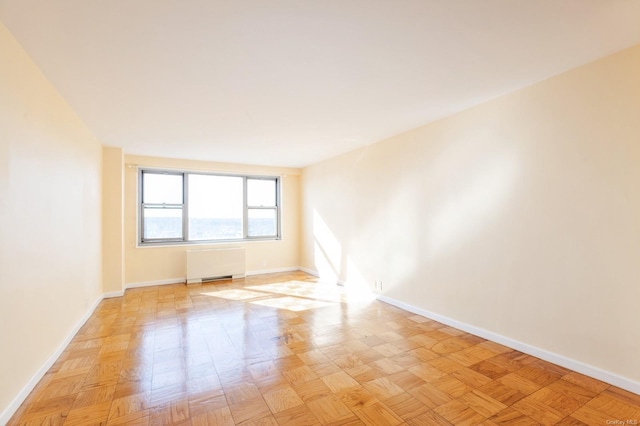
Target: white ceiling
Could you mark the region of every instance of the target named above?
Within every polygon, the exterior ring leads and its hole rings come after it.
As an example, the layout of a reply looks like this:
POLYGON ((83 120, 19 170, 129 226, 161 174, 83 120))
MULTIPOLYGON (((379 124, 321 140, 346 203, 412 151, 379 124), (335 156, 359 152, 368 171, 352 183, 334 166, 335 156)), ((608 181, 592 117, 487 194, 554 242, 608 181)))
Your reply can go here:
POLYGON ((92 131, 106 145, 124 147, 125 153, 229 162, 300 167, 397 134, 622 49, 640 43, 640 0, 191 0, 0 0, 0 18, 92 131))

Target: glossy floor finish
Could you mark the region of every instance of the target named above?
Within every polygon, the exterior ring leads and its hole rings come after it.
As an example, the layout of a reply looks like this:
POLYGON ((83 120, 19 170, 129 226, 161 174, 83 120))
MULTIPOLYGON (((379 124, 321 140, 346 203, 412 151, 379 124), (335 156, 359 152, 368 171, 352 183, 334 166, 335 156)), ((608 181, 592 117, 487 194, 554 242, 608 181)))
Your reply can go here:
POLYGON ((321 424, 362 425, 451 425, 537 424, 588 425, 629 424, 640 421, 640 397, 598 381, 378 301, 365 302, 341 293, 342 288, 315 283, 313 278, 299 271, 195 286, 171 285, 127 290, 124 297, 104 300, 9 423, 13 425, 175 424, 186 425, 314 425, 321 424))

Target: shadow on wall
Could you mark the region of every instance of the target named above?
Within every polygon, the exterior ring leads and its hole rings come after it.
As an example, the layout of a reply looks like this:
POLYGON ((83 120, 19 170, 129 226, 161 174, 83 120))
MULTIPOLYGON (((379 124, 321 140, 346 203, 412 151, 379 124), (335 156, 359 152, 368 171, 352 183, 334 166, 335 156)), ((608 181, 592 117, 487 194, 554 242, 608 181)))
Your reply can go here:
POLYGON ((481 169, 473 172, 467 179, 467 184, 453 195, 436 211, 428 226, 428 237, 427 246, 431 255, 436 256, 449 252, 472 237, 487 225, 490 220, 495 216, 506 201, 513 188, 517 173, 516 163, 511 156, 503 155, 484 163, 481 169))
MULTIPOLYGON (((516 157, 509 153, 498 154, 477 152, 459 160, 448 155, 441 156, 433 167, 424 168, 418 175, 397 176, 392 185, 380 190, 375 200, 370 197, 360 200, 342 214, 353 216, 349 222, 360 224, 351 230, 350 244, 347 248, 344 241, 340 241, 315 207, 313 211, 314 265, 323 281, 334 283, 343 280, 345 287, 354 291, 372 291, 374 278, 385 282, 385 292, 431 267, 435 267, 446 256, 453 256, 485 230, 493 228, 514 189, 518 171, 516 157)), ((368 188, 362 187, 362 193, 366 193, 368 188)))
POLYGON ((354 262, 348 255, 346 258, 346 265, 342 265, 343 253, 342 245, 315 208, 313 214, 314 254, 314 264, 322 282, 335 283, 340 282, 340 277, 344 267, 346 270, 346 278, 343 284, 349 300, 364 300, 373 299, 374 297, 369 286, 354 262))
POLYGON ((315 208, 313 214, 314 257, 314 263, 320 278, 324 281, 338 282, 341 270, 342 254, 342 246, 331 230, 315 208))

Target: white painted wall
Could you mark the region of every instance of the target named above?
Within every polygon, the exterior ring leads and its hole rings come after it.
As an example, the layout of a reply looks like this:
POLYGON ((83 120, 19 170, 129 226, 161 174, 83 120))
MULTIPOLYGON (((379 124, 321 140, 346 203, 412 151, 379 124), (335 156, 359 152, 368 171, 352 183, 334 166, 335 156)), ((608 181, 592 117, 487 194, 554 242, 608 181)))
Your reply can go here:
POLYGON ((102 272, 103 292, 108 295, 120 295, 124 289, 124 156, 122 148, 104 146, 102 150, 102 204, 103 268, 102 272))
POLYGON ((372 287, 375 280, 382 280, 384 297, 464 323, 625 378, 637 392, 640 388, 640 321, 638 314, 640 289, 640 45, 436 122, 303 170, 303 266, 319 271, 324 277, 372 287))
POLYGON ((101 146, 62 98, 41 73, 4 26, 0 24, 0 340, 0 423, 4 423, 35 378, 102 294, 101 281, 101 146))

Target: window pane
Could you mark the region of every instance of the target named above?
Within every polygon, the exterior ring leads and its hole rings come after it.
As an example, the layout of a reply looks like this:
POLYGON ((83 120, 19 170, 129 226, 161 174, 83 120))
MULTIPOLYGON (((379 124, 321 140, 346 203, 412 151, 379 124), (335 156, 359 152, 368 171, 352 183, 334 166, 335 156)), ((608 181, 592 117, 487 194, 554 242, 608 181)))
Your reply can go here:
POLYGON ((265 236, 273 236, 277 235, 276 209, 248 209, 248 235, 252 237, 265 236))
POLYGON ((183 204, 183 179, 182 175, 168 174, 158 174, 145 172, 143 175, 143 203, 148 204, 183 204))
POLYGON ((154 208, 144 207, 144 239, 159 239, 182 238, 182 208, 154 208))
POLYGON ((243 178, 235 177, 204 175, 190 174, 188 183, 189 233, 189 240, 235 239, 243 238, 243 178))
POLYGON ((276 206, 276 180, 272 179, 247 179, 248 203, 249 206, 276 206))

